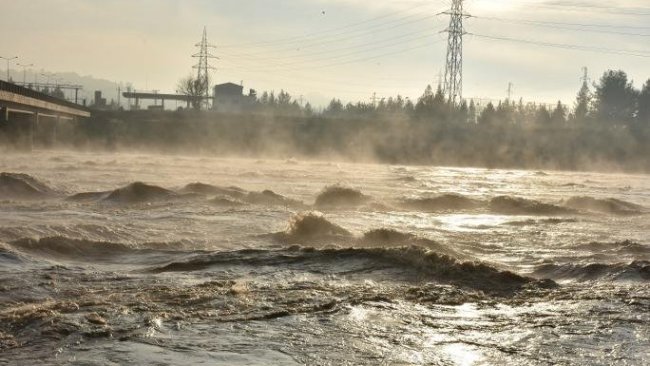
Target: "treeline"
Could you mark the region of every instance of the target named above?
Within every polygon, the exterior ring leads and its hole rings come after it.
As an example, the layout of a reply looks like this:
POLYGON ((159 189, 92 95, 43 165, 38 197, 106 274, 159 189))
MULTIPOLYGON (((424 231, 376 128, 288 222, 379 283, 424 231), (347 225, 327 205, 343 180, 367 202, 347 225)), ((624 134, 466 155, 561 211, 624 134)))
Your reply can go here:
POLYGON ((277 96, 272 92, 264 92, 260 97, 254 96, 251 110, 291 116, 311 116, 318 114, 325 117, 338 118, 373 118, 396 117, 417 120, 427 120, 433 123, 463 123, 494 126, 523 125, 536 125, 542 127, 573 127, 586 123, 599 128, 606 126, 624 126, 630 128, 647 126, 650 122, 650 78, 639 90, 635 89, 625 72, 609 70, 591 88, 585 80, 572 107, 564 105, 559 101, 552 108, 545 104, 527 103, 509 100, 502 101, 495 105, 491 102, 484 106, 477 106, 473 100, 463 101, 458 105, 451 105, 439 85, 435 93, 431 86, 427 86, 422 96, 414 104, 410 99, 400 96, 383 98, 376 103, 361 102, 344 104, 338 99, 333 99, 321 113, 316 113, 308 102, 304 107, 283 90, 277 96))
POLYGON ((607 71, 594 85, 583 84, 572 108, 559 102, 553 106, 507 100, 479 107, 470 101, 455 105, 451 104, 440 89, 427 88, 416 102, 399 96, 373 103, 344 104, 335 99, 323 111, 315 111, 308 103, 304 106, 285 92, 249 96, 249 102, 241 113, 203 113, 190 110, 165 113, 135 112, 105 112, 77 127, 76 144, 95 144, 102 139, 110 147, 151 148, 180 151, 192 150, 207 153, 281 157, 298 156, 374 160, 391 163, 535 168, 580 169, 616 168, 650 171, 650 80, 637 90, 623 71, 607 71))

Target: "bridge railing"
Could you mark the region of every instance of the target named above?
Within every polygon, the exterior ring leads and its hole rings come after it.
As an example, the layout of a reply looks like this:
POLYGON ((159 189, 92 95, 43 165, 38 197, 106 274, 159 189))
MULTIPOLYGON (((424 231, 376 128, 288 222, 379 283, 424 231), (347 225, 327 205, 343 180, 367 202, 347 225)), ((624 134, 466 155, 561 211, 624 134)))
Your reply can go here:
POLYGON ((27 88, 11 83, 0 80, 0 91, 4 91, 40 100, 45 101, 56 104, 85 111, 90 111, 90 109, 63 99, 57 98, 50 95, 27 88))

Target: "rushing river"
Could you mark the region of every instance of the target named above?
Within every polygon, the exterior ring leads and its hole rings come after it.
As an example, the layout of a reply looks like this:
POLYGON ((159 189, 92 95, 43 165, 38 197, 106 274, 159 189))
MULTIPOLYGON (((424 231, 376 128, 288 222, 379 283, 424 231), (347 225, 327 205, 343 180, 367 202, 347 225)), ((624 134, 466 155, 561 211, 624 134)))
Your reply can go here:
POLYGON ((640 175, 373 165, 322 162, 249 160, 139 154, 97 154, 69 152, 36 152, 32 154, 0 155, 0 222, 0 364, 23 365, 216 365, 650 365, 650 176, 640 175))

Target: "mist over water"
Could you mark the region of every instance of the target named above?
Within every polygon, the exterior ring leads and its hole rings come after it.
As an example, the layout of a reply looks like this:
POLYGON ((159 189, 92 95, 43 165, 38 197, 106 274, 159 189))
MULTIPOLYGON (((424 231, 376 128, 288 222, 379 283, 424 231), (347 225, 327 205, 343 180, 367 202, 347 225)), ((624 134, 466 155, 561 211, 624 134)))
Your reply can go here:
POLYGON ((247 160, 194 156, 52 151, 1 155, 0 164, 0 262, 0 359, 7 364, 199 364, 384 364, 389 365, 560 364, 647 364, 650 360, 650 290, 650 201, 648 176, 640 175, 400 166, 290 160, 247 160))

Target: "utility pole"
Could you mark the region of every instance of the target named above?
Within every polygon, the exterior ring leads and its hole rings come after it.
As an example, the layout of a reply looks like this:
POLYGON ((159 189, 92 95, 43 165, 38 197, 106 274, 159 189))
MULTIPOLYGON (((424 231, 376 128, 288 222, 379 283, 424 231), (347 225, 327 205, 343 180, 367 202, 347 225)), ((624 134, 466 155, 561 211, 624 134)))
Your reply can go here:
POLYGON ((27 86, 26 81, 26 70, 28 67, 32 67, 35 65, 33 64, 21 64, 19 63, 16 65, 23 68, 23 87, 25 87, 27 86))
POLYGON ((4 57, 0 56, 0 59, 6 60, 7 65, 6 74, 6 81, 9 82, 10 80, 10 61, 18 59, 18 57, 17 56, 13 57, 4 57))
POLYGON ((463 24, 463 19, 470 16, 463 12, 463 0, 452 0, 452 6, 450 10, 441 14, 450 15, 450 20, 449 27, 442 32, 448 33, 448 42, 445 73, 444 88, 444 92, 451 104, 456 105, 462 101, 463 61, 463 37, 466 33, 463 24))
POLYGON ((202 41, 195 46, 199 48, 199 53, 192 55, 193 58, 199 58, 198 64, 193 67, 198 70, 197 72, 197 78, 202 88, 203 96, 205 99, 205 103, 206 109, 208 109, 209 103, 210 81, 209 74, 210 70, 217 70, 209 65, 209 59, 219 59, 208 51, 211 49, 216 49, 216 46, 209 44, 207 38, 207 28, 204 26, 202 41))
POLYGON ((119 83, 117 89, 117 105, 118 109, 120 108, 121 104, 121 83, 119 83))
POLYGON ((507 92, 507 97, 508 101, 511 101, 512 95, 513 86, 514 86, 512 82, 509 82, 507 92))
POLYGON ((582 80, 583 84, 588 84, 588 83, 590 80, 588 73, 588 69, 587 67, 583 67, 582 69, 583 73, 583 77, 581 77, 581 82, 582 80))

